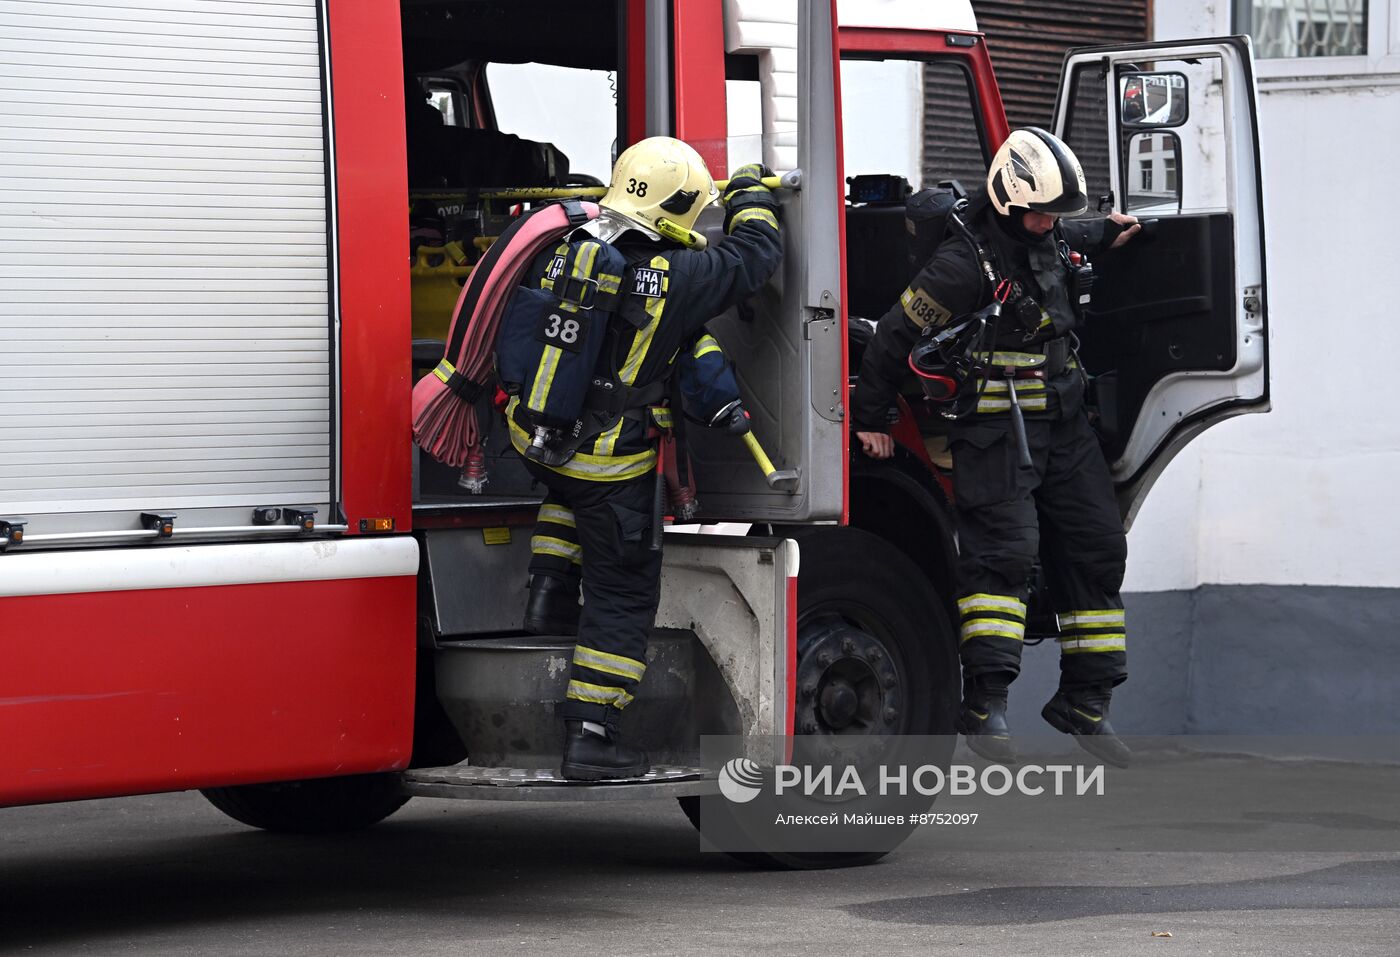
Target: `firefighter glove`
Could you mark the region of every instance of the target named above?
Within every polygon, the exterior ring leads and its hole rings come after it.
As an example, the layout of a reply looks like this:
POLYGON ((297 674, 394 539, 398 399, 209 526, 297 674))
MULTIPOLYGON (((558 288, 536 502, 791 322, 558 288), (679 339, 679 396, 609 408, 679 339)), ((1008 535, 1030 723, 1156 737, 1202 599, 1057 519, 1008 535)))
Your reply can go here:
POLYGON ((730 232, 737 219, 741 221, 749 219, 756 215, 766 219, 759 214, 738 217, 743 210, 757 208, 767 210, 772 214, 774 227, 779 210, 777 199, 769 188, 762 183, 763 178, 775 176, 774 172, 762 164, 748 164, 734 171, 727 184, 721 199, 726 209, 726 215, 724 227, 726 234, 730 232))

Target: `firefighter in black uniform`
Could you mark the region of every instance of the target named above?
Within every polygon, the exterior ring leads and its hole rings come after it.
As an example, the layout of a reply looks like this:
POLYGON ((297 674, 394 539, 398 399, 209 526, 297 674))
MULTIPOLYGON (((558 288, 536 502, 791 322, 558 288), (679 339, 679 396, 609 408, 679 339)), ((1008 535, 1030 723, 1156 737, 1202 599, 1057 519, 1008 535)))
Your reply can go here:
POLYGON ((1014 130, 995 156, 984 192, 975 193, 965 215, 970 236, 949 235, 888 313, 865 353, 852 403, 853 426, 866 455, 884 459, 894 452, 886 415, 909 368, 910 353, 926 327, 941 328, 1006 296, 991 356, 978 356, 987 375, 968 384, 980 390, 974 411, 954 423, 949 434, 959 547, 960 650, 965 684, 957 725, 974 751, 994 761, 1015 760, 1006 718, 1008 687, 1020 671, 1029 582, 1044 532, 1053 560, 1061 657, 1059 690, 1041 712, 1048 722, 1106 761, 1125 766, 1130 755, 1108 721, 1111 691, 1126 678, 1125 623, 1120 593, 1127 548, 1109 471, 1084 409, 1084 377, 1074 354, 1076 256, 1122 245, 1140 230, 1135 218, 1118 214, 1097 221, 1061 221, 1088 208, 1080 163, 1064 143, 1042 129, 1014 130), (1023 468, 1010 414, 1013 398, 1023 411, 1032 466, 1023 468))
MULTIPOLYGON (((606 393, 646 398, 645 406, 629 400, 620 415, 596 417, 600 425, 562 464, 549 466, 526 454, 532 439, 529 422, 518 396, 505 409, 511 436, 532 475, 545 485, 558 512, 541 513, 541 534, 554 518, 571 522, 580 551, 583 604, 563 714, 565 739, 561 774, 573 780, 592 780, 639 776, 650 768, 645 752, 618 740, 618 719, 644 675, 647 639, 659 602, 661 552, 651 549, 656 445, 653 429, 672 372, 678 351, 701 334, 706 321, 757 293, 779 265, 781 254, 778 201, 762 180, 773 173, 757 164, 743 167, 732 175, 722 198, 726 211, 724 241, 709 249, 692 228, 702 209, 719 195, 700 155, 687 144, 669 137, 651 137, 632 146, 619 157, 595 227, 597 237, 621 251, 627 262, 620 284, 621 295, 594 381, 606 393)), ((526 287, 541 282, 538 266, 525 276, 526 287)))
MULTIPOLYGON (((524 631, 539 635, 577 635, 580 614, 579 598, 583 552, 578 536, 576 519, 570 507, 548 496, 541 504, 531 544, 529 593, 523 620, 524 631)), ((675 360, 677 385, 683 414, 710 427, 738 436, 749 430, 749 421, 732 367, 714 336, 703 330, 683 346, 675 360)))

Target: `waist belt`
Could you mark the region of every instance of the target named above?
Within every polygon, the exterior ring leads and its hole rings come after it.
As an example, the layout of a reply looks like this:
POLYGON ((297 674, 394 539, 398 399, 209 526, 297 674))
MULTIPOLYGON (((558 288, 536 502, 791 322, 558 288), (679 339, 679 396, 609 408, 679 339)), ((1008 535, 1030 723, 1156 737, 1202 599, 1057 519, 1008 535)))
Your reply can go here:
POLYGON ((1066 336, 1049 340, 1037 346, 1018 351, 997 350, 990 354, 983 352, 973 354, 975 360, 986 368, 988 379, 1023 378, 1054 378, 1069 369, 1076 368, 1070 337, 1066 336), (1008 375, 1007 370, 1015 370, 1008 375))

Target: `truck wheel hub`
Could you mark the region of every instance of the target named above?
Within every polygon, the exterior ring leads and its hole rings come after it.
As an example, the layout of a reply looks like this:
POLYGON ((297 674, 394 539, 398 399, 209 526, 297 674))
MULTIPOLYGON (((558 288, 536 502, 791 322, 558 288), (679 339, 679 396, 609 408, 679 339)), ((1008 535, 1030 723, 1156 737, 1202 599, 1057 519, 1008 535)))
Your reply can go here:
POLYGON ((901 681, 895 660, 878 636, 841 617, 826 615, 806 622, 800 627, 799 641, 800 655, 797 672, 796 732, 806 734, 880 734, 896 732, 901 710, 901 681))

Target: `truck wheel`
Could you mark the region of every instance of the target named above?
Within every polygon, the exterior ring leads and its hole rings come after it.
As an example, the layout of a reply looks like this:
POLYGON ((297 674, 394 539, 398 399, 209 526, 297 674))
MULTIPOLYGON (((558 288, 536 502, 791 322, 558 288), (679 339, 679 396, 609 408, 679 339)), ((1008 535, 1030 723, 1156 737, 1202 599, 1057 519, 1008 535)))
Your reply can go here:
POLYGON ((328 833, 360 829, 376 823, 398 810, 409 798, 401 793, 398 774, 368 774, 290 782, 204 789, 200 792, 218 809, 239 822, 269 831, 291 833, 328 833))
MULTIPOLYGON (((955 716, 961 689, 956 637, 935 584, 899 549, 870 532, 851 528, 819 527, 774 530, 776 534, 797 538, 801 547, 798 589, 798 648, 795 733, 807 735, 865 735, 870 734, 947 735, 946 752, 935 756, 944 767, 951 761, 955 716)), ((735 858, 757 867, 808 869, 856 866, 877 862, 887 851, 866 852, 730 853, 735 858)), ((701 814, 731 814, 733 805, 721 797, 680 798, 683 811, 698 829, 701 814)))

